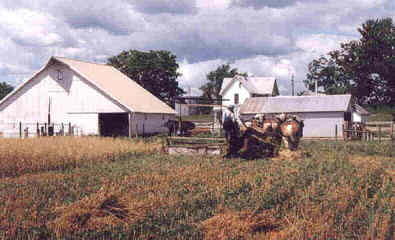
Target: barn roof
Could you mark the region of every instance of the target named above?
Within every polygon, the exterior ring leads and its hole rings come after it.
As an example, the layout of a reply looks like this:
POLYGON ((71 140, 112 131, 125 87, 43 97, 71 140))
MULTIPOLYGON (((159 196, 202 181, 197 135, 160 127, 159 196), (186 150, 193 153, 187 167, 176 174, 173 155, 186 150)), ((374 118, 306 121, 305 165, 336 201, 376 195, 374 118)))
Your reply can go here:
POLYGON ((270 113, 289 113, 312 112, 344 112, 348 111, 350 105, 351 95, 327 95, 325 96, 288 96, 266 97, 255 97, 247 99, 240 107, 240 113, 243 114, 270 113))
POLYGON ((233 78, 224 78, 220 93, 220 95, 223 95, 227 89, 229 89, 234 82, 236 81, 240 81, 243 86, 247 89, 249 93, 254 94, 268 95, 272 95, 276 85, 276 79, 273 77, 246 77, 238 75, 239 76, 237 76, 233 78))
MULTIPOLYGON (((170 107, 141 86, 113 67, 108 65, 85 62, 61 57, 51 57, 44 67, 30 79, 19 87, 16 91, 23 87, 26 83, 30 81, 53 62, 59 62, 64 64, 90 82, 112 98, 133 112, 146 113, 152 113, 175 114, 176 112, 170 107)), ((3 99, 0 103, 1 104, 5 99, 3 99)), ((7 98, 13 94, 11 93, 7 98)))

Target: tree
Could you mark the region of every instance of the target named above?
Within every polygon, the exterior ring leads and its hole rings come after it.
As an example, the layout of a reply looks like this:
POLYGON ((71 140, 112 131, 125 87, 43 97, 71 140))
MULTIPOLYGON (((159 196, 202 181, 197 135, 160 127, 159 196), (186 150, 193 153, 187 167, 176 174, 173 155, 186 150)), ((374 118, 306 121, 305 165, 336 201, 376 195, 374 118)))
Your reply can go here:
POLYGON ((177 71, 179 67, 176 61, 176 56, 167 51, 153 51, 145 52, 134 50, 127 51, 124 51, 119 54, 108 59, 108 64, 113 66, 119 70, 144 88, 163 101, 164 101, 173 106, 174 106, 175 98, 183 94, 184 92, 179 86, 177 79, 181 74, 177 71))
POLYGON ((306 78, 304 81, 306 87, 311 91, 315 91, 315 83, 317 80, 317 86, 324 89, 322 90, 327 94, 344 94, 350 91, 351 87, 350 82, 347 78, 345 78, 340 69, 333 59, 323 56, 322 56, 317 59, 313 60, 308 66, 308 72, 306 78))
POLYGON ((329 94, 345 93, 346 92, 350 93, 356 98, 357 102, 367 104, 395 104, 395 65, 395 27, 391 18, 384 18, 386 19, 370 20, 366 21, 358 30, 361 35, 360 39, 340 44, 340 49, 329 52, 327 57, 322 56, 312 61, 309 65, 309 71, 306 76, 305 85, 310 89, 312 89, 316 80, 319 86, 324 87, 325 92, 329 94))
POLYGON ((8 94, 12 91, 13 91, 14 87, 5 82, 1 82, 3 83, 0 83, 0 100, 2 99, 8 94))
POLYGON ((199 88, 203 91, 202 97, 208 98, 209 99, 220 98, 220 93, 224 77, 225 78, 232 78, 235 76, 239 74, 239 75, 247 76, 247 74, 245 73, 240 74, 237 69, 238 68, 231 68, 230 64, 224 64, 219 66, 216 70, 209 72, 206 76, 208 82, 199 88))

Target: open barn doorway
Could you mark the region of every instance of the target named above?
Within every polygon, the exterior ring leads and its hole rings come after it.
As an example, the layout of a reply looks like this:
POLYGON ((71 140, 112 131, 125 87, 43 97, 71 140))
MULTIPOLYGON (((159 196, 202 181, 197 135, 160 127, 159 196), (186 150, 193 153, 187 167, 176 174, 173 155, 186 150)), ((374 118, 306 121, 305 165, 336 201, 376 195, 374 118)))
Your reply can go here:
POLYGON ((128 113, 99 113, 99 123, 100 135, 103 136, 109 136, 114 137, 125 136, 125 137, 129 136, 129 128, 128 113))

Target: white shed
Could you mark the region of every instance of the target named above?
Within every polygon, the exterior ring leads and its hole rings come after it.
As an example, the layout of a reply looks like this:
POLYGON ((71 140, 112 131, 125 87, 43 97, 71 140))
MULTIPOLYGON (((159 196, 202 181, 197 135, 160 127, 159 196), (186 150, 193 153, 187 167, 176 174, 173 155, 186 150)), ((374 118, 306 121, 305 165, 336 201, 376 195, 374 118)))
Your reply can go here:
POLYGON ((241 117, 246 119, 251 117, 258 113, 264 113, 266 116, 270 117, 277 114, 284 113, 294 114, 300 117, 304 122, 303 137, 335 137, 337 132, 337 136, 342 137, 342 127, 345 121, 351 121, 351 95, 327 95, 325 96, 289 96, 267 97, 249 98, 241 105, 240 110, 241 117))
POLYGON ((356 103, 353 107, 353 111, 352 116, 353 122, 363 123, 367 123, 369 116, 372 114, 369 112, 361 106, 357 104, 356 103))
POLYGON ((168 129, 163 127, 163 123, 169 119, 173 118, 176 112, 165 103, 160 100, 122 73, 113 67, 108 65, 91 63, 58 57, 51 57, 42 69, 4 98, 0 103, 0 131, 3 135, 12 134, 19 131, 19 122, 26 126, 32 125, 33 130, 36 123, 67 124, 71 123, 74 128, 79 129, 79 133, 83 135, 124 136, 146 133, 164 132, 168 129))

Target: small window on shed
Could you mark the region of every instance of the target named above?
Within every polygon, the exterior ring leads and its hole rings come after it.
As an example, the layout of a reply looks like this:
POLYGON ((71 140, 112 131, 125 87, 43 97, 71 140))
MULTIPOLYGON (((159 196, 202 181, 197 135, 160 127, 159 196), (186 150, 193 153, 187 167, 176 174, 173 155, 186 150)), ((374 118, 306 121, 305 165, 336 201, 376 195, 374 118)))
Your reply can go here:
POLYGON ((234 96, 234 102, 235 104, 239 104, 239 95, 237 92, 234 96))
POLYGON ((57 70, 57 79, 58 81, 62 81, 63 79, 63 74, 62 70, 57 70))

